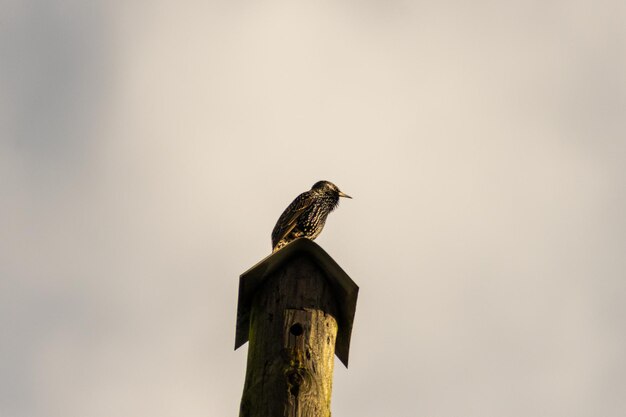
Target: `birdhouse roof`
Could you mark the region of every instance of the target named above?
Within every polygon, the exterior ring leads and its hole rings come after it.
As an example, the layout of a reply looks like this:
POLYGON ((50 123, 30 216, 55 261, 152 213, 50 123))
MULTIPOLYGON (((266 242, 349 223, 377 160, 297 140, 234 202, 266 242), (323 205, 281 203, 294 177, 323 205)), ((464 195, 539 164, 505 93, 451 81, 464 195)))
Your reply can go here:
POLYGON ((307 255, 322 270, 332 289, 335 296, 338 310, 336 319, 338 323, 338 331, 335 348, 335 354, 347 368, 350 341, 359 287, 355 283, 331 257, 319 245, 308 239, 302 238, 296 240, 262 260, 240 276, 239 285, 235 349, 248 342, 250 321, 250 312, 254 295, 261 288, 268 277, 296 256, 307 255))

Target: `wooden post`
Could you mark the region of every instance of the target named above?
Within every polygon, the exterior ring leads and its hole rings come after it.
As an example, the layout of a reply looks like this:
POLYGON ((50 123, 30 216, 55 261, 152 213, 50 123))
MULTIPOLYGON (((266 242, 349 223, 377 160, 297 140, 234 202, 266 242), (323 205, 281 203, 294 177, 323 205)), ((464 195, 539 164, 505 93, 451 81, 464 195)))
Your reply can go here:
POLYGON ((270 256, 240 277, 236 349, 249 339, 247 370, 239 417, 329 417, 334 357, 336 351, 340 359, 347 366, 349 343, 358 290, 357 286, 319 246, 306 239, 300 239, 270 256))

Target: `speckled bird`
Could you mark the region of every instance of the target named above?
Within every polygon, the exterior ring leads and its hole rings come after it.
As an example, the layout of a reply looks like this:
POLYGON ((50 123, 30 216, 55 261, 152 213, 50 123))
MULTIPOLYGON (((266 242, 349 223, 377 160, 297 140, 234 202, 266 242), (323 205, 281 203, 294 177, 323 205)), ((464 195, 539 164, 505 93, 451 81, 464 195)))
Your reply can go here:
POLYGON ((337 207, 340 197, 352 198, 339 190, 337 186, 328 181, 317 181, 310 190, 301 194, 287 207, 278 220, 272 232, 272 244, 274 252, 282 248, 292 241, 298 238, 303 237, 313 240, 320 234, 324 226, 329 213, 337 207))

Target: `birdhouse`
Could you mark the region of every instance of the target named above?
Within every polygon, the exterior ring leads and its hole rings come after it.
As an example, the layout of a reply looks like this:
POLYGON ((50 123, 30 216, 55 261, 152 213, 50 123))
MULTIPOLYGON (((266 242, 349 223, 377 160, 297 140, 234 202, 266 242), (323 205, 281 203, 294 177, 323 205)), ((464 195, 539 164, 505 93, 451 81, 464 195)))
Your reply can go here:
MULTIPOLYGON (((348 366, 349 349, 359 287, 322 248, 307 238, 298 239, 264 259, 240 276, 238 299, 235 350, 246 343, 251 337, 251 323, 261 321, 260 326, 271 326, 274 321, 278 327, 283 326, 284 318, 287 311, 304 310, 320 311, 333 317, 336 322, 337 329, 334 352, 344 365, 348 366)), ((295 325, 290 326, 291 335, 298 335, 302 330, 295 325)), ((282 329, 277 328, 278 335, 282 329)))

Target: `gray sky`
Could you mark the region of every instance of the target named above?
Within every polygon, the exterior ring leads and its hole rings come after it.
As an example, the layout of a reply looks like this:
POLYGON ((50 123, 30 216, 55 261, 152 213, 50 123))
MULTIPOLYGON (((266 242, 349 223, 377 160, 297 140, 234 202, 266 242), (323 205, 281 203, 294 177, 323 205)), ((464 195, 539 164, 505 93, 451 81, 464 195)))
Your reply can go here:
POLYGON ((238 275, 270 253, 270 230, 287 203, 318 180, 328 178, 354 197, 332 214, 318 242, 361 287, 348 371, 337 362, 332 409, 336 416, 459 417, 620 417, 626 415, 626 24, 625 1, 338 1, 294 2, 54 1, 10 0, 0 3, 0 415, 6 417, 236 416, 244 379, 246 348, 233 352, 238 275))

